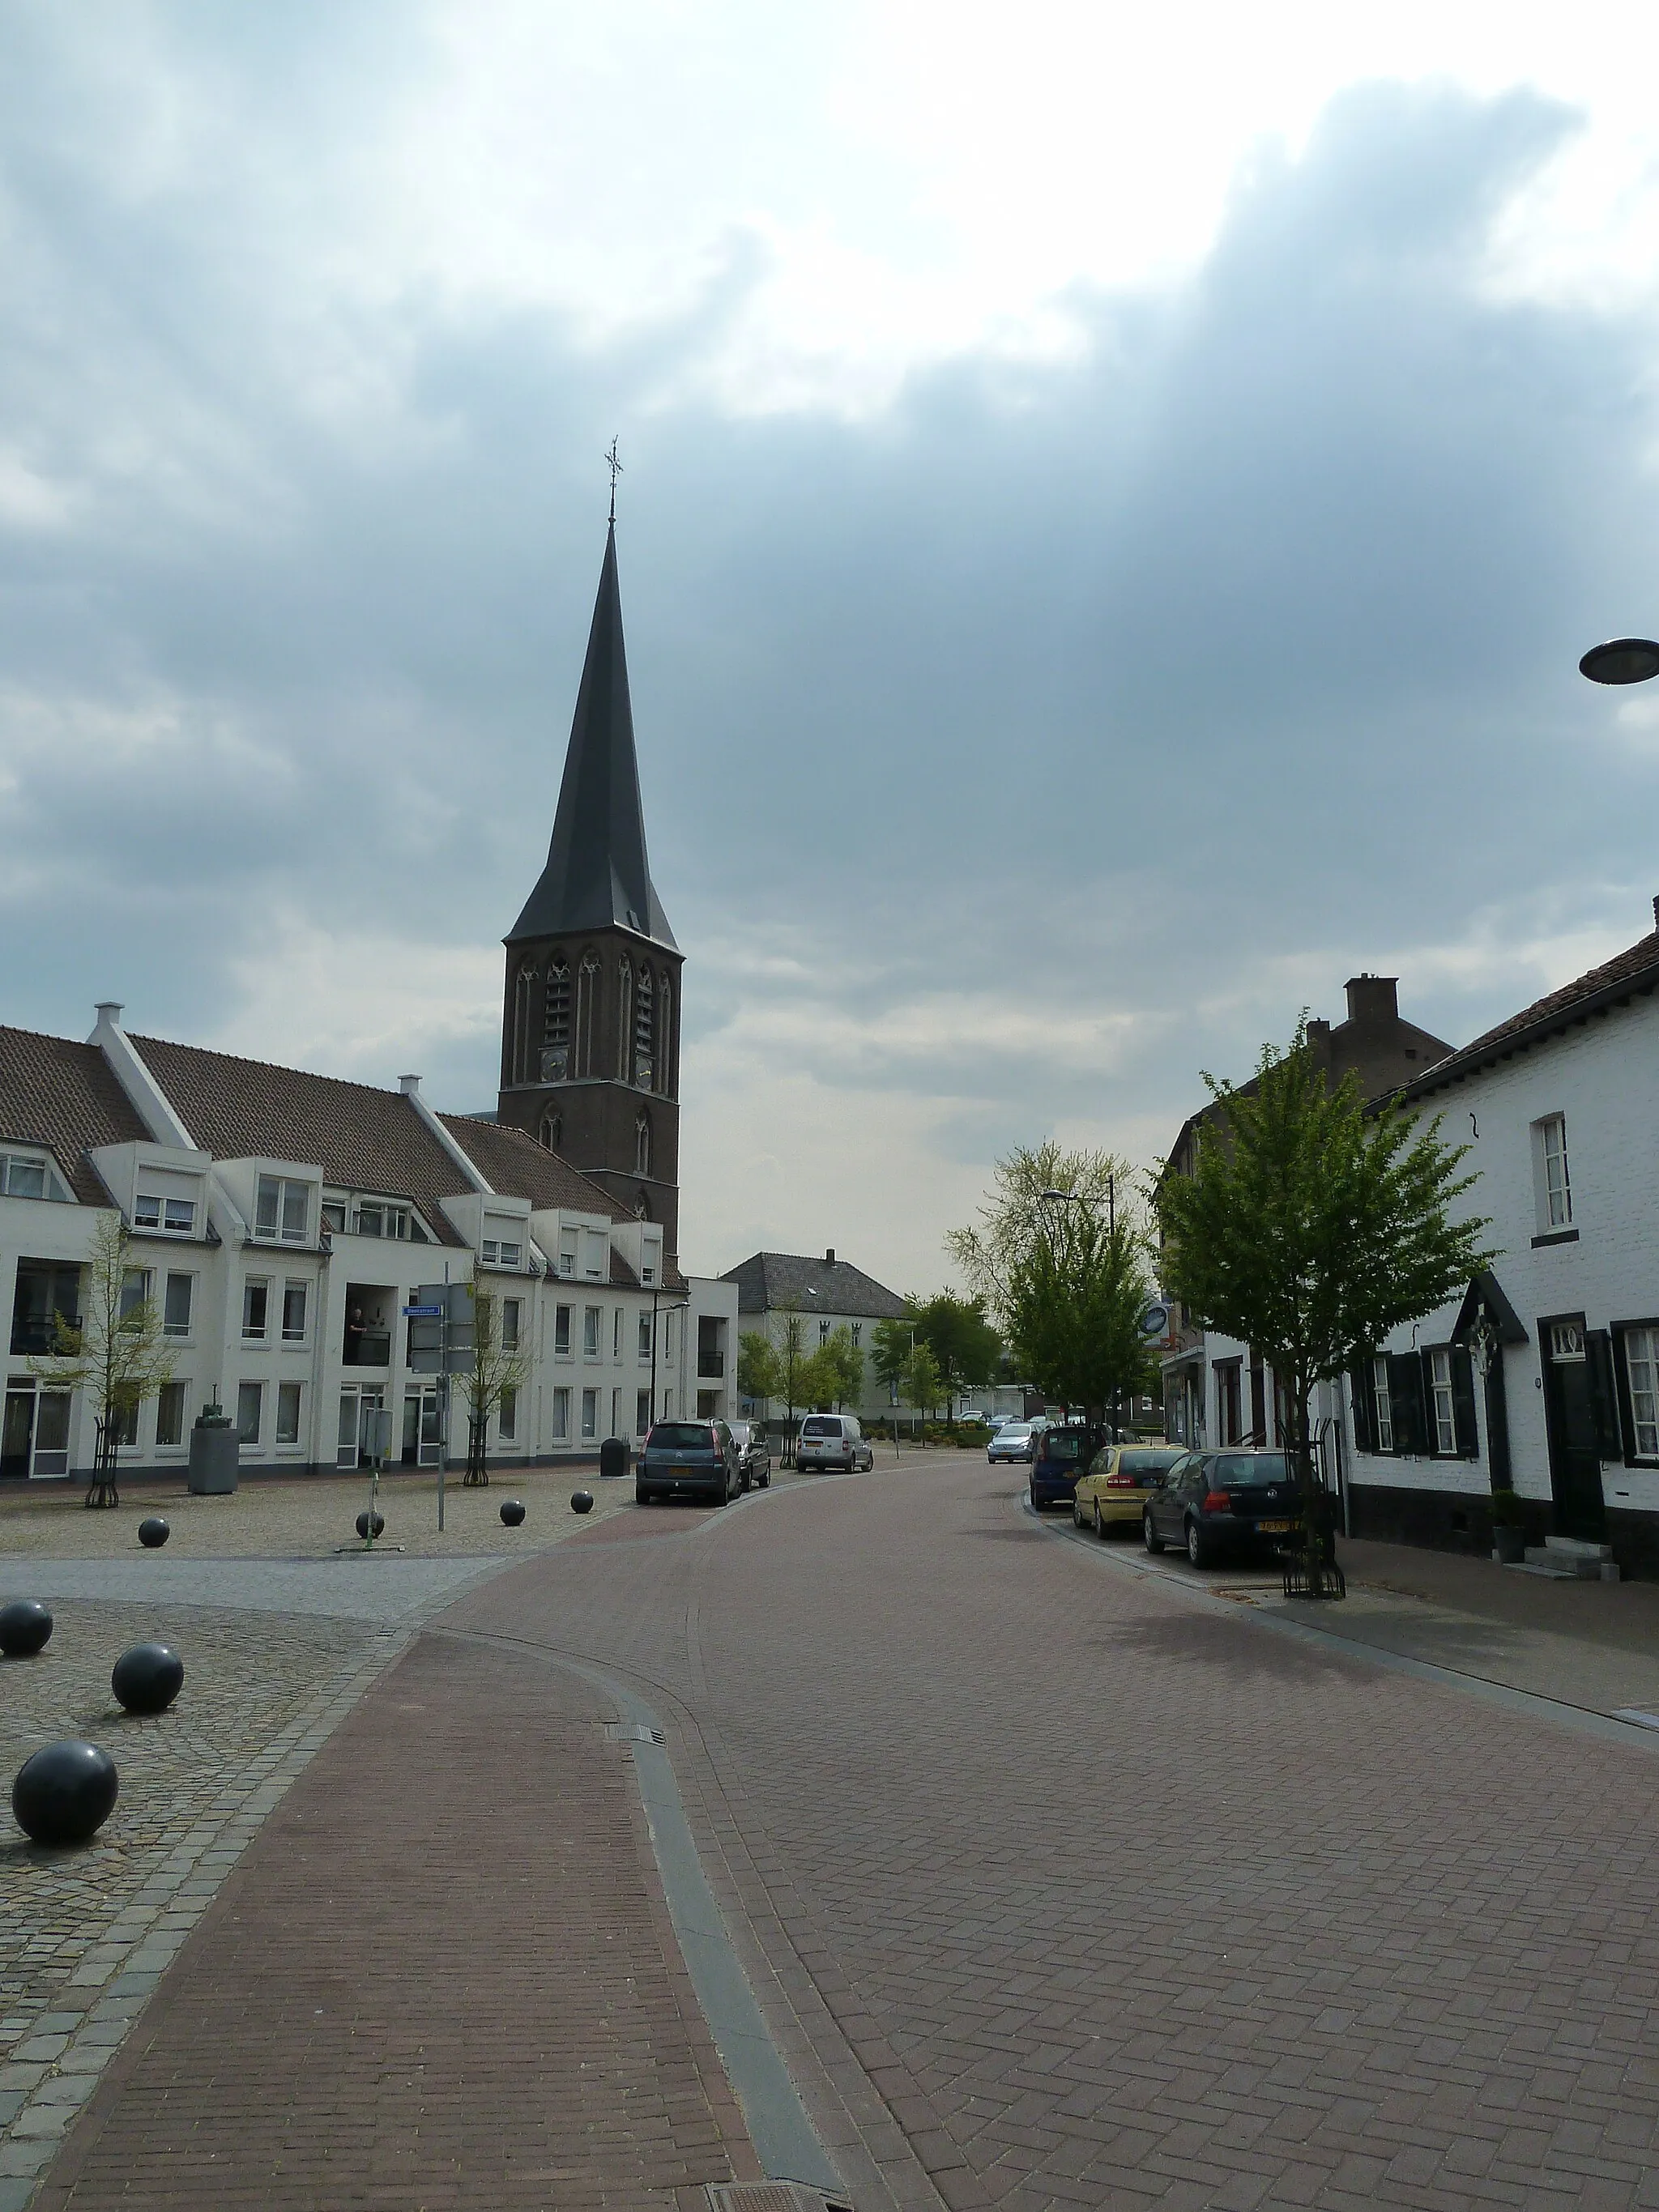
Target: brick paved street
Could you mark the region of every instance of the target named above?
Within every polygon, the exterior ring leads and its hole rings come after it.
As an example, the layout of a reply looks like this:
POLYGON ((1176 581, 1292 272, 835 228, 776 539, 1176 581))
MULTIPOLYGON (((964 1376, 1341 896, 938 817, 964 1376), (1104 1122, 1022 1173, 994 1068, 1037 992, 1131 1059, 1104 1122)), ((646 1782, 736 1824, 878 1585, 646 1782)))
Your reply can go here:
POLYGON ((1015 1474, 945 1457, 860 1478, 801 1480, 720 1513, 625 1510, 457 1598, 362 1703, 279 1804, 141 2017, 49 2175, 43 2206, 620 2205, 702 2202, 696 2184, 757 2168, 672 1940, 624 1751, 599 1727, 615 1705, 552 1660, 594 1662, 642 1690, 659 1712, 706 1871, 778 2045, 860 2212, 925 2206, 1534 2207, 1564 2212, 1659 2204, 1659 1936, 1649 1924, 1659 1853, 1659 1746, 1634 1729, 1615 1743, 1273 1632, 1249 1612, 1140 1574, 1022 1513, 1015 1474))
POLYGON ((604 1655, 672 1692, 688 1722, 674 1753, 721 1885, 745 1900, 775 1983, 756 1976, 788 2043, 787 2006, 817 2044, 802 2083, 830 2135, 837 2097, 883 2158, 892 2193, 918 2195, 891 2124, 949 2202, 1011 2204, 1614 2207, 1659 2202, 1654 2130, 1659 2118, 1659 1938, 1650 1917, 1659 1869, 1659 1762, 1644 1741, 1615 1747, 1280 1638, 1109 1568, 1020 1516, 1008 1475, 969 1462, 794 1489, 750 1503, 679 1543, 578 1542, 462 1600, 447 1617, 604 1655))

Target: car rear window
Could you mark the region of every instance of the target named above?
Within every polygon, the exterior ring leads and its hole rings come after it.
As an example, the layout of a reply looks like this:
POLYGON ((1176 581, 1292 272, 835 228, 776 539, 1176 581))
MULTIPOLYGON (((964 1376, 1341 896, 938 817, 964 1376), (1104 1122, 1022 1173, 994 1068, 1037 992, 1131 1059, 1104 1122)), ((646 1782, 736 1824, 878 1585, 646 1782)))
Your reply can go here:
POLYGON ((1184 1455, 1178 1449, 1162 1450, 1138 1449, 1123 1450, 1119 1462, 1120 1471, 1126 1474, 1139 1476, 1165 1472, 1184 1455))
POLYGON ((1048 1460, 1060 1462, 1073 1462, 1082 1458, 1085 1449, 1085 1439, 1073 1434, 1049 1432, 1045 1437, 1042 1447, 1043 1456, 1048 1460))
POLYGON ((712 1449, 714 1441, 712 1430, 705 1425, 682 1423, 659 1423, 653 1427, 647 1438, 647 1447, 674 1450, 712 1449))
POLYGON ((1273 1485, 1286 1480, 1288 1473, 1285 1455, 1282 1453, 1264 1453, 1248 1455, 1221 1455, 1210 1464, 1209 1478, 1218 1487, 1232 1487, 1273 1485))
POLYGON ((829 1419, 815 1417, 807 1419, 803 1424, 801 1432, 803 1436, 818 1437, 840 1437, 841 1429, 838 1422, 829 1419))
POLYGON ((999 1440, 1025 1437, 1030 1435, 1031 1431, 1029 1425, 1021 1424, 1007 1424, 999 1431, 999 1440))

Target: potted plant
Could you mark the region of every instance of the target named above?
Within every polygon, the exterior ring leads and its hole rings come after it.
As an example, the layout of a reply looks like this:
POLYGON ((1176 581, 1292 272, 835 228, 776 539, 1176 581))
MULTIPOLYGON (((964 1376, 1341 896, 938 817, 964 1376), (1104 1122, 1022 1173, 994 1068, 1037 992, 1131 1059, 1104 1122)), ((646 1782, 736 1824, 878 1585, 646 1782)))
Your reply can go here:
POLYGON ((1494 1558, 1502 1564, 1516 1565, 1523 1562, 1526 1545, 1525 1510, 1522 1500, 1512 1488, 1494 1488, 1491 1494, 1490 1516, 1492 1529, 1494 1558))

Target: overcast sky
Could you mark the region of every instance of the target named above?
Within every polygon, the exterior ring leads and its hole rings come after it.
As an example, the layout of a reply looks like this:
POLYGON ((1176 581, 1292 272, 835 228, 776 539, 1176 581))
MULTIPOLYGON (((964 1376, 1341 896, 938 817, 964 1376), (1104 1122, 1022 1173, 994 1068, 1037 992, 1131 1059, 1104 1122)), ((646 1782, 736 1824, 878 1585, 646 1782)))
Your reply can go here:
POLYGON ((1202 1095, 1200 1068, 1238 1075, 1307 1008, 1338 1019, 1348 975, 1398 972, 1404 1011, 1456 1043, 1644 933, 1658 885, 1659 700, 1592 690, 1574 664, 1596 638, 1659 626, 1655 390, 1659 182, 1650 94, 1659 34, 1626 0, 1559 4, 951 5, 646 0, 607 9, 331 0, 330 7, 0 4, 0 1019, 75 1036, 115 996, 133 1028, 381 1083, 414 1068, 446 1108, 494 1101, 504 931, 543 862, 604 538, 606 443, 622 439, 621 574, 653 874, 686 956, 683 1253, 710 1272, 757 1248, 837 1249, 901 1289, 931 1289, 1000 1150, 1053 1133, 1153 1159, 1202 1095))

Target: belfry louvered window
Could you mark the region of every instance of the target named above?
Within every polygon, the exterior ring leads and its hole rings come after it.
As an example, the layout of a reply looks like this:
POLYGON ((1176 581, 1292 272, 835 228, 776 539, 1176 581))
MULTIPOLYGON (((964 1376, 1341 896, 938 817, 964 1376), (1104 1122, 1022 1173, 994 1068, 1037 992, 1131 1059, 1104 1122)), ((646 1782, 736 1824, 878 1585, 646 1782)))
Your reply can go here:
POLYGON ((583 957, 577 976, 574 1010, 574 1074, 578 1077, 590 1077, 592 1073, 594 1024, 599 971, 598 959, 591 951, 583 957))
POLYGON ((665 1097, 673 1097, 673 1080, 671 1058, 673 1049, 673 1028, 672 1016, 672 985, 665 975, 662 980, 659 996, 658 1021, 659 1048, 655 1057, 655 1089, 665 1097))
POLYGON ((652 974, 648 969, 641 969, 636 989, 634 1025, 634 1060, 633 1081, 637 1087, 648 1091, 653 1088, 654 1048, 654 1004, 652 974))
POLYGON ((561 955, 549 963, 544 1000, 544 1017, 539 1076, 544 1082, 562 1082, 569 1073, 571 983, 568 963, 561 955))
POLYGON ((618 965, 617 1077, 623 1083, 629 1080, 629 1061, 634 1002, 634 979, 631 962, 625 956, 618 965))
POLYGON ((533 967, 526 966, 520 969, 514 983, 511 1056, 508 1079, 515 1083, 533 1080, 532 1010, 536 975, 533 967))

